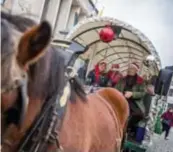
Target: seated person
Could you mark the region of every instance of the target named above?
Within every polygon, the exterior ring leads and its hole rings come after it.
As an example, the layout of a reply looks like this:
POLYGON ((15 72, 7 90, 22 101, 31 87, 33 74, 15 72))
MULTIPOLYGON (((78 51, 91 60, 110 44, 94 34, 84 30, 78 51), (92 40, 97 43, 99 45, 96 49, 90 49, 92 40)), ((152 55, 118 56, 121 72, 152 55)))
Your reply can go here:
POLYGON ((120 79, 121 79, 122 75, 119 71, 119 67, 120 69, 119 64, 113 64, 111 68, 111 70, 109 70, 108 75, 108 80, 109 78, 108 85, 108 86, 112 87, 116 85, 120 79))
POLYGON ((100 62, 102 63, 97 64, 94 69, 95 70, 90 71, 87 77, 86 83, 88 84, 86 85, 95 85, 101 87, 106 87, 107 85, 108 80, 106 70, 107 64, 104 62, 100 62))
POLYGON ((137 73, 139 69, 139 66, 135 63, 131 63, 128 70, 127 76, 121 79, 115 87, 121 92, 122 92, 125 97, 127 100, 129 104, 130 116, 128 124, 128 130, 134 133, 136 133, 136 131, 135 127, 138 123, 140 121, 144 118, 145 112, 145 107, 143 103, 143 98, 145 94, 145 87, 144 83, 143 78, 140 77, 137 73))

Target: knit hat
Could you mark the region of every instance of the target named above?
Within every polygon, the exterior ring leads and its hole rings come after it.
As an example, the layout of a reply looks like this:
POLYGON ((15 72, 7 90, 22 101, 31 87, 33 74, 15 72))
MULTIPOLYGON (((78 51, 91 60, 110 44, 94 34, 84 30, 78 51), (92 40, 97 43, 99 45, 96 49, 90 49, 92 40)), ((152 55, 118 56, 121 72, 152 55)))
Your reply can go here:
POLYGON ((107 66, 107 63, 105 62, 100 62, 99 65, 103 65, 107 66))

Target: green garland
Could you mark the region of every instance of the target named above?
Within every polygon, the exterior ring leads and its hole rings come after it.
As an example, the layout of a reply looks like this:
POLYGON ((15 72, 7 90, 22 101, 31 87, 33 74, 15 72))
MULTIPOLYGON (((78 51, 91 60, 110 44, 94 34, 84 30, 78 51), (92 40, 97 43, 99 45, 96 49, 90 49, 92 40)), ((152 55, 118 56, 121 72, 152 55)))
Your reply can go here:
POLYGON ((158 113, 156 120, 154 131, 155 133, 160 135, 161 133, 162 135, 162 127, 161 116, 163 112, 163 108, 162 107, 158 113))

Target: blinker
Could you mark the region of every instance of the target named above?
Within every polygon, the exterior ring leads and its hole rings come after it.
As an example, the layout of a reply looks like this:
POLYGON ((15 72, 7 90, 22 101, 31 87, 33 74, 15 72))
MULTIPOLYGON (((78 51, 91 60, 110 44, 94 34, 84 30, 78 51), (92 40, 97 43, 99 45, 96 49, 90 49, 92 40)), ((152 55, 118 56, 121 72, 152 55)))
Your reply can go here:
POLYGON ((28 108, 29 101, 27 93, 28 93, 27 90, 27 85, 28 81, 27 77, 24 79, 23 79, 19 88, 19 93, 18 104, 20 113, 19 118, 19 124, 18 122, 19 127, 22 127, 22 125, 25 119, 28 108))

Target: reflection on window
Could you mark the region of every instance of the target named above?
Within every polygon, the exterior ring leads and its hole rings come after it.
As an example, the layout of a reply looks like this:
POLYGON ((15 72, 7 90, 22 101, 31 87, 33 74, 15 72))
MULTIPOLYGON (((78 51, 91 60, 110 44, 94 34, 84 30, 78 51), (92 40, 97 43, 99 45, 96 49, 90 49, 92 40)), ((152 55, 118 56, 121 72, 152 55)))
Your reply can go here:
POLYGON ((168 95, 173 97, 173 89, 171 89, 170 88, 169 93, 168 95))

